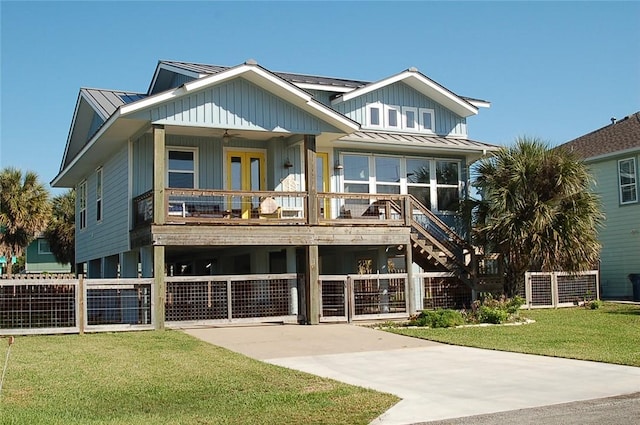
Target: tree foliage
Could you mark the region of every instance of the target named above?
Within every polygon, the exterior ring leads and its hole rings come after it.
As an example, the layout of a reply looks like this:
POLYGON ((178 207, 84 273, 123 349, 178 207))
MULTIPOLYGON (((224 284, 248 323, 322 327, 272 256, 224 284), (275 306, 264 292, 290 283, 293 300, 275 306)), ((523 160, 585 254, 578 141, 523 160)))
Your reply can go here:
POLYGON ((73 272, 75 269, 75 204, 76 197, 75 190, 71 189, 64 194, 54 197, 52 201, 52 214, 50 223, 45 232, 52 253, 58 262, 62 264, 71 264, 73 272))
MULTIPOLYGON (((2 230, 0 234, 0 251, 9 259, 13 256, 21 256, 28 245, 35 237, 45 229, 49 221, 51 208, 49 201, 49 194, 44 185, 39 182, 37 174, 28 170, 23 176, 21 171, 12 167, 8 167, 0 171, 0 226, 2 230)), ((11 273, 11 267, 8 267, 9 273, 11 273)))
POLYGON ((482 246, 489 252, 501 253, 505 275, 505 290, 508 295, 514 294, 526 271, 581 271, 594 267, 599 257, 600 246, 597 236, 597 230, 601 225, 604 218, 598 197, 590 191, 593 180, 586 166, 571 153, 560 149, 550 149, 546 143, 538 139, 519 138, 513 146, 503 148, 493 156, 479 161, 473 183, 483 197, 476 208, 474 236, 476 243, 482 246))

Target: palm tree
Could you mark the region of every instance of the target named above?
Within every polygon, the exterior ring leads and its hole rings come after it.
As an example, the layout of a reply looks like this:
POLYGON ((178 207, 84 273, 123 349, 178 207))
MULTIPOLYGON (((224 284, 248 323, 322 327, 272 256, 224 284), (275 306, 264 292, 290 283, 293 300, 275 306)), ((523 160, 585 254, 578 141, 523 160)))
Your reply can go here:
POLYGON ((71 271, 75 272, 75 190, 71 189, 64 194, 54 197, 52 203, 52 213, 51 220, 45 232, 45 236, 48 240, 51 251, 58 262, 62 264, 71 264, 71 271))
POLYGON ((597 230, 602 224, 603 218, 598 197, 590 191, 593 180, 586 166, 571 153, 564 150, 550 149, 547 143, 535 138, 518 138, 513 146, 503 148, 493 156, 479 161, 473 183, 483 197, 476 210, 474 235, 477 244, 484 246, 487 251, 501 253, 505 275, 505 292, 509 295, 514 295, 528 270, 547 271, 581 271, 591 268, 597 263, 600 247, 597 237, 597 230))
MULTIPOLYGON (((37 174, 29 171, 25 173, 24 179, 21 171, 12 167, 7 167, 0 172, 0 226, 3 230, 0 234, 0 251, 8 258, 8 264, 12 256, 21 256, 24 250, 33 239, 46 228, 50 215, 51 207, 49 201, 49 195, 46 189, 38 180, 37 174)), ((9 263, 8 275, 11 276, 11 267, 9 263)))

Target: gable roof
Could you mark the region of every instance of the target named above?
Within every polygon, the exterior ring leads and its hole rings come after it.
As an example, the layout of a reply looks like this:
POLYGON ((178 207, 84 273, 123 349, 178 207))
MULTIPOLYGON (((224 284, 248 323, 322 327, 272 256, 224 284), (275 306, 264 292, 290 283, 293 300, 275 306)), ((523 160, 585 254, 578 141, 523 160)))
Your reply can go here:
POLYGON ((333 105, 347 101, 398 82, 402 82, 447 108, 462 117, 466 117, 478 114, 478 108, 469 102, 469 100, 459 96, 421 73, 415 68, 411 68, 400 73, 376 82, 372 83, 349 92, 335 98, 332 102, 333 105))
POLYGON ((81 88, 80 93, 91 105, 96 112, 105 120, 111 116, 115 112, 118 107, 143 99, 148 96, 146 94, 113 90, 86 88, 81 88))
MULTIPOLYGON (((285 80, 303 89, 315 89, 347 93, 366 86, 370 86, 372 82, 368 81, 294 73, 271 71, 276 75, 285 80)), ((171 71, 178 72, 196 79, 221 72, 229 68, 225 66, 177 61, 161 60, 158 64, 147 93, 150 94, 158 77, 160 70, 165 69, 171 71)), ((476 107, 490 107, 490 102, 480 99, 470 97, 454 95, 476 107)), ((435 84, 448 91, 448 90, 423 75, 423 77, 435 84)), ((408 70, 415 70, 415 68, 411 68, 408 70)))
POLYGON ((599 129, 563 144, 557 147, 576 153, 581 159, 589 159, 603 157, 630 150, 640 149, 640 112, 637 112, 599 129))

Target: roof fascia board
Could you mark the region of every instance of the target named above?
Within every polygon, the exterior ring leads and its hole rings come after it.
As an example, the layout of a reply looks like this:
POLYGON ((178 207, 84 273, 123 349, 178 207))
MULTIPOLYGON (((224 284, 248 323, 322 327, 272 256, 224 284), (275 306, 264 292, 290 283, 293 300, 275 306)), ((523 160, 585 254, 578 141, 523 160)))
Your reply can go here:
POLYGON ((490 108, 491 106, 491 102, 485 101, 475 100, 470 99, 466 99, 466 101, 477 108, 490 108))
POLYGON ((101 108, 96 105, 92 98, 88 94, 84 88, 80 90, 80 94, 85 101, 90 105, 94 112, 98 114, 103 120, 104 121, 106 121, 109 117, 102 114, 101 112, 101 108))
POLYGON ((75 129, 77 116, 79 110, 80 104, 82 97, 82 90, 78 94, 77 100, 68 135, 64 153, 62 159, 61 165, 59 171, 60 172, 62 171, 68 152, 70 145, 72 136, 75 129))
POLYGON ((433 96, 435 92, 437 98, 433 100, 439 101, 442 97, 453 104, 453 111, 464 117, 478 114, 478 109, 474 105, 420 73, 412 70, 407 70, 395 75, 352 91, 332 100, 332 105, 344 102, 397 82, 403 81, 411 87, 428 96, 433 96))
POLYGON ((619 156, 623 156, 635 153, 636 155, 640 154, 640 147, 634 147, 618 151, 607 153, 583 159, 587 163, 610 159, 619 156))
POLYGON ((73 167, 77 163, 81 157, 83 157, 88 150, 92 148, 97 141, 116 121, 121 114, 121 106, 114 113, 101 127, 96 133, 90 140, 80 151, 68 165, 62 170, 59 173, 50 183, 53 187, 62 179, 69 169, 73 167))
POLYGON ((189 76, 195 78, 199 78, 203 75, 198 73, 175 66, 162 61, 159 61, 155 71, 149 87, 146 94, 150 94, 152 89, 155 85, 158 77, 161 70, 165 70, 189 76))
POLYGON ((302 89, 309 90, 315 90, 331 92, 347 93, 351 91, 356 90, 354 88, 342 87, 318 84, 306 83, 297 83, 293 82, 291 83, 302 89))

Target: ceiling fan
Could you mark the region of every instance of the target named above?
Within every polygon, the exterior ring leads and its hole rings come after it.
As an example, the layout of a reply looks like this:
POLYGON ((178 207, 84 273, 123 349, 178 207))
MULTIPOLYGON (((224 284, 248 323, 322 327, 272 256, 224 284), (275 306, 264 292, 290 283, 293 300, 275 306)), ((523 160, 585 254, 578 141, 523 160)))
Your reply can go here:
POLYGON ((238 134, 230 134, 226 128, 225 131, 222 137, 223 144, 228 145, 232 138, 238 137, 240 135, 238 134))

